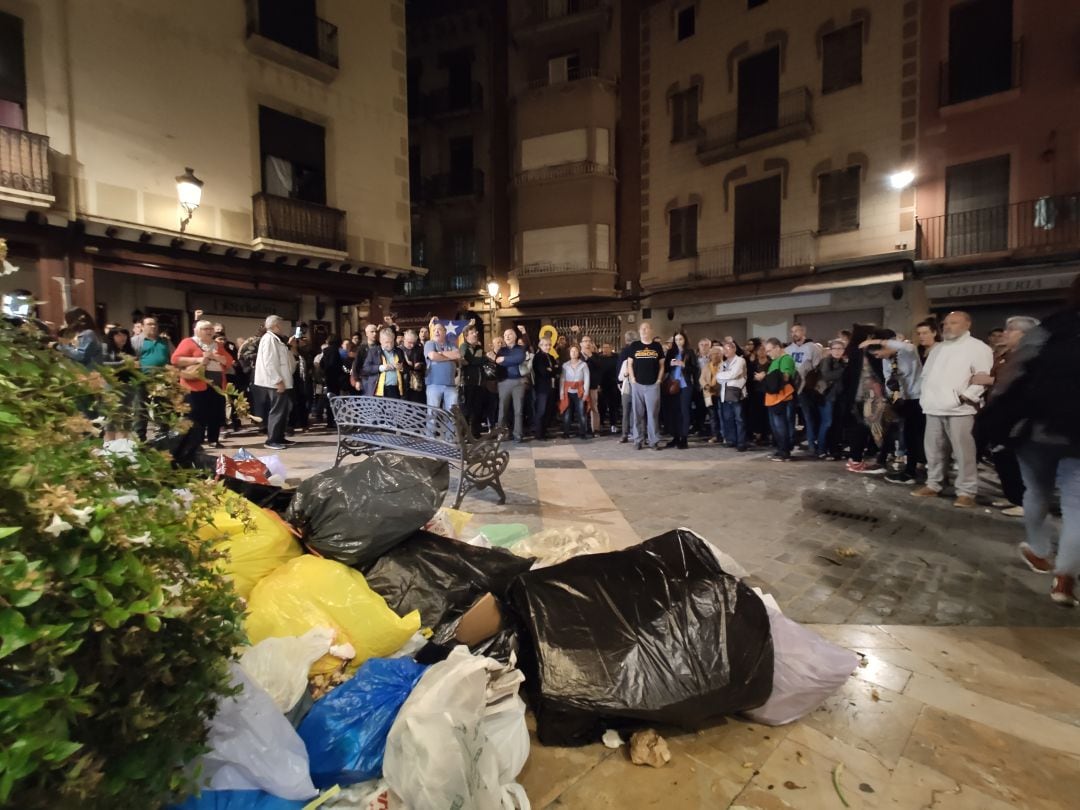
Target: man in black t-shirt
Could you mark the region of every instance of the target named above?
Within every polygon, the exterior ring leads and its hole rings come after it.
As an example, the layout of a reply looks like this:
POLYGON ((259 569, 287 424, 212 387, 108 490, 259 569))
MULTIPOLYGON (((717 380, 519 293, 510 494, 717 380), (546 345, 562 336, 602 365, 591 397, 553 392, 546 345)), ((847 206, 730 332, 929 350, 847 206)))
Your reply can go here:
POLYGON ((617 358, 613 353, 612 343, 605 342, 597 359, 597 366, 599 373, 599 410, 601 421, 609 424, 612 433, 616 433, 619 407, 619 391, 617 377, 618 371, 617 358))
POLYGON ((637 449, 642 449, 646 439, 655 451, 661 449, 659 428, 660 386, 664 377, 664 350, 661 344, 654 339, 652 325, 648 322, 643 322, 638 330, 640 339, 631 343, 627 350, 630 357, 630 376, 633 400, 634 422, 634 440, 637 449))

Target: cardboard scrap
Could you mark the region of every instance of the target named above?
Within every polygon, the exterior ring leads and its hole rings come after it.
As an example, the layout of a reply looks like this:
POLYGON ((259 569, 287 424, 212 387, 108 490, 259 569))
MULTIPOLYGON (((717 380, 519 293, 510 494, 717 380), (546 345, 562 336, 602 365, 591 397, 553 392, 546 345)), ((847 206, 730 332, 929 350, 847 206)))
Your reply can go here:
POLYGON ((664 767, 671 759, 671 753, 665 740, 655 730, 647 729, 636 733, 631 737, 630 746, 631 761, 636 765, 648 765, 655 768, 664 767))

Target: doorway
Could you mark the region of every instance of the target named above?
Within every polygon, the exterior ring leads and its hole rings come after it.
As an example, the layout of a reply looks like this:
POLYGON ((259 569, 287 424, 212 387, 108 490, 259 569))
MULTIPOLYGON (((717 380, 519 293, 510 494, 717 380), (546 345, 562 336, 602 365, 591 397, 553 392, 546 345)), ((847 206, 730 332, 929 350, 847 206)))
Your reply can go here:
POLYGON ((743 140, 778 128, 779 84, 779 48, 774 48, 741 60, 738 66, 737 140, 743 140))
POLYGON ((779 266, 781 197, 781 179, 778 174, 759 181, 738 186, 735 190, 735 215, 734 270, 735 274, 755 272, 774 269, 779 266))

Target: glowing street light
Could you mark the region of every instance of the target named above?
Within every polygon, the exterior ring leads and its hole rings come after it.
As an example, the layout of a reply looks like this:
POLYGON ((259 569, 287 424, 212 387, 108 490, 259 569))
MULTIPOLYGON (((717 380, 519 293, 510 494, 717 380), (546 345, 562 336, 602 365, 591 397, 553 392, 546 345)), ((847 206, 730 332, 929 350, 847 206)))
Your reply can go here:
POLYGON ((191 219, 194 212, 200 206, 204 182, 195 176, 192 168, 186 166, 184 174, 176 177, 177 192, 180 205, 187 215, 180 223, 180 231, 184 232, 188 223, 191 219))
POLYGON ((911 185, 915 178, 914 172, 909 170, 904 170, 893 173, 889 178, 889 182, 892 188, 897 190, 901 190, 911 185))

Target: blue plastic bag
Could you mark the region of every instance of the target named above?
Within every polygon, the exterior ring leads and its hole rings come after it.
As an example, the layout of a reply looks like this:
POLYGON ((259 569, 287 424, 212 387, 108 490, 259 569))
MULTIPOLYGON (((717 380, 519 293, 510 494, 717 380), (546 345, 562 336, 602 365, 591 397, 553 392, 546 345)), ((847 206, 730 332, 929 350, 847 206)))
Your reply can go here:
POLYGON ((173 805, 171 810, 300 810, 308 804, 310 800, 300 800, 284 799, 259 790, 223 790, 215 791, 205 790, 198 796, 190 796, 183 804, 173 805))
POLYGON ((383 759, 388 733, 400 709, 426 668, 408 657, 392 659, 371 658, 363 664, 352 679, 344 683, 314 705, 299 727, 298 732, 308 751, 312 780, 316 787, 324 789, 337 784, 346 785, 378 778, 382 773, 383 759))

